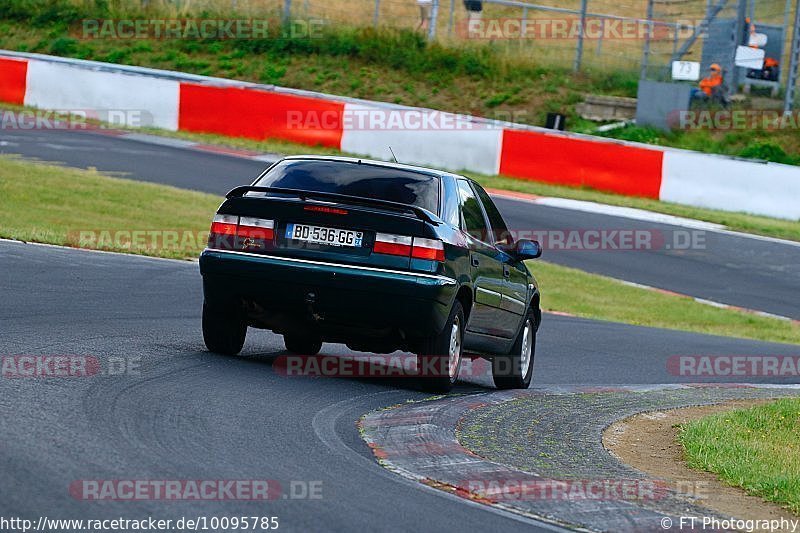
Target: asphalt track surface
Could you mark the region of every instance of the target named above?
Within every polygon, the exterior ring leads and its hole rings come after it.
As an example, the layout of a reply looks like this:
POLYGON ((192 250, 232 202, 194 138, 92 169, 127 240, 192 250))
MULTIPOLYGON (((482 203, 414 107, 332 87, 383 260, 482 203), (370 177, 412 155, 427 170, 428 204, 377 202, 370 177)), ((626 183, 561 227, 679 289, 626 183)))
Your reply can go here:
MULTIPOLYGON (((403 480, 379 466, 359 436, 355 423, 365 412, 424 397, 412 379, 285 377, 273 365, 284 353, 281 337, 252 329, 241 357, 222 357, 206 352, 200 331, 201 285, 197 264, 0 241, 0 355, 79 355, 95 357, 105 369, 113 359, 135 364, 135 369, 120 375, 66 378, 0 378, 0 472, 1 516, 77 518, 169 518, 204 516, 279 516, 282 529, 292 531, 457 531, 518 531, 545 527, 403 480), (274 479, 286 489, 293 482, 322 482, 322 499, 280 499, 265 503, 232 501, 176 502, 163 501, 95 502, 76 500, 67 491, 72 482, 86 479, 101 480, 274 479)), ((800 355, 800 347, 622 325, 546 314, 537 345, 534 386, 566 384, 592 385, 670 383, 698 380, 677 377, 667 369, 671 355, 800 355)), ((122 172, 142 167, 134 177, 158 182, 175 173, 172 183, 219 193, 252 177, 264 165, 223 156, 156 147, 94 134, 37 132, 25 141, 4 132, 5 149, 71 165, 122 172)), ((464 376, 455 392, 486 391, 490 384, 486 376, 464 376)), ((344 347, 326 343, 323 354, 346 355, 344 347)), ((774 379, 746 378, 750 381, 779 382, 774 379)), ((539 210, 525 205, 526 213, 539 210)))
MULTIPOLYGON (((293 531, 350 531, 354 526, 367 531, 516 531, 538 527, 525 519, 510 517, 397 477, 377 464, 360 438, 354 422, 367 411, 425 397, 412 379, 287 377, 273 368, 274 359, 284 353, 281 337, 252 329, 241 357, 223 357, 206 352, 200 331, 201 285, 197 264, 60 248, 0 241, 0 355, 79 355, 96 357, 104 368, 113 359, 132 363, 135 368, 120 375, 64 378, 0 378, 0 426, 1 516, 77 518, 152 517, 267 515, 280 517, 282 529, 293 531), (86 479, 99 480, 272 479, 285 488, 292 482, 322 482, 322 500, 279 499, 271 502, 78 501, 68 494, 70 483, 86 479)), ((757 354, 800 355, 800 347, 731 339, 546 315, 537 350, 534 385, 671 383, 679 380, 667 370, 666 359, 675 354, 757 354)), ((483 376, 467 377, 455 392, 486 391, 490 381, 483 376)), ((343 346, 325 344, 324 354, 343 355, 343 346)))
MULTIPOLYGON (((545 243, 545 260, 593 272, 720 302, 800 319, 800 247, 786 244, 703 230, 699 247, 681 249, 689 229, 639 220, 532 204, 499 198, 497 202, 511 229, 526 232, 534 231, 579 232, 586 230, 636 230, 651 237, 655 247, 643 250, 557 250, 545 243)), ((247 183, 266 167, 266 163, 214 153, 143 143, 93 131, 40 130, 0 130, 0 153, 13 153, 81 168, 94 167, 100 170, 119 173, 129 178, 161 183, 222 195, 235 186, 247 183)))

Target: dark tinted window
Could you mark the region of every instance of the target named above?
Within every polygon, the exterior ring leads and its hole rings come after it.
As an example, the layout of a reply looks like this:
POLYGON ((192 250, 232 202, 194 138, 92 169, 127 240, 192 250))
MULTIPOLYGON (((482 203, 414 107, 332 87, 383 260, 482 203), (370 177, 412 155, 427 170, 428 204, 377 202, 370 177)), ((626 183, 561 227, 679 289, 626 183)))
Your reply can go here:
POLYGON ((256 185, 334 193, 385 200, 421 207, 439 215, 439 178, 433 175, 388 167, 339 161, 309 160, 289 160, 277 164, 263 177, 257 181, 256 185))
POLYGON ((469 183, 462 180, 458 180, 458 185, 463 223, 463 229, 475 238, 482 241, 486 241, 486 236, 488 232, 484 216, 477 198, 469 183))
POLYGON ((477 184, 473 184, 491 225, 492 235, 493 236, 492 243, 495 244, 501 243, 506 244, 510 244, 513 240, 499 211, 484 189, 477 184))

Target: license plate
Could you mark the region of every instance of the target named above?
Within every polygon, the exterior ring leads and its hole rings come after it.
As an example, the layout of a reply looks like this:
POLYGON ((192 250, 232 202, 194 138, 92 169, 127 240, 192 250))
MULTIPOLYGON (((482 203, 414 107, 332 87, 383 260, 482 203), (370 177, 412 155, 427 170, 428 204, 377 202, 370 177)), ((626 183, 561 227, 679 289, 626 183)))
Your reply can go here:
POLYGON ((323 227, 300 224, 288 224, 286 234, 287 239, 328 245, 332 246, 355 247, 362 247, 363 232, 357 231, 323 227))

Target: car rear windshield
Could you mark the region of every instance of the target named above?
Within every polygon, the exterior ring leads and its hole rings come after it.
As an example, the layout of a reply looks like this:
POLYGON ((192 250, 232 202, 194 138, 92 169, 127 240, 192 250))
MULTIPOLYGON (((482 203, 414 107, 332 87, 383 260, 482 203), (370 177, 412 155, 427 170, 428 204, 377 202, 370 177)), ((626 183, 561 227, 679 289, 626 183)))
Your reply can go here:
POLYGON ((306 191, 323 192, 384 200, 420 207, 438 215, 439 195, 439 178, 434 175, 397 168, 343 161, 305 160, 286 160, 275 165, 254 185, 261 186, 297 189, 306 191))

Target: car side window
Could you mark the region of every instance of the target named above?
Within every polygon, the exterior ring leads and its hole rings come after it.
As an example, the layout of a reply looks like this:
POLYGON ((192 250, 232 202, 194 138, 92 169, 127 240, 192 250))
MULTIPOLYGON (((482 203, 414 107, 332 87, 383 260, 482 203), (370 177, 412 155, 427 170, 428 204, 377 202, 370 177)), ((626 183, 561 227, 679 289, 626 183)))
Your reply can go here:
POLYGON ((475 238, 485 242, 487 239, 488 229, 482 209, 476 196, 469 183, 463 180, 458 180, 458 187, 462 219, 462 229, 475 238))
POLYGON ((484 189, 480 185, 472 183, 483 206, 491 226, 492 240, 492 244, 512 244, 513 238, 506 225, 499 211, 494 203, 484 189))

